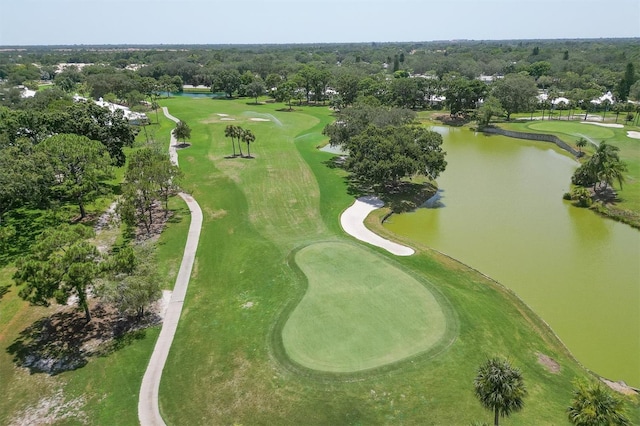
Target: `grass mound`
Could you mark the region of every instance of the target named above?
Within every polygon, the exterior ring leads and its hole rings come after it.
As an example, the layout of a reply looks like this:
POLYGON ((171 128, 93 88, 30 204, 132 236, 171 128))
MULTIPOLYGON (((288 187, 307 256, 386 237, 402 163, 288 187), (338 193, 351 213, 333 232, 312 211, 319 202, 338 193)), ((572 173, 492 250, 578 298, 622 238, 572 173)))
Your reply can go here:
POLYGON ((353 372, 375 368, 401 360, 437 347, 442 340, 447 340, 447 316, 434 295, 420 282, 383 258, 358 246, 341 242, 321 242, 304 247, 295 254, 295 261, 308 281, 307 292, 291 314, 282 331, 283 345, 288 356, 296 363, 310 369, 331 372, 353 372))

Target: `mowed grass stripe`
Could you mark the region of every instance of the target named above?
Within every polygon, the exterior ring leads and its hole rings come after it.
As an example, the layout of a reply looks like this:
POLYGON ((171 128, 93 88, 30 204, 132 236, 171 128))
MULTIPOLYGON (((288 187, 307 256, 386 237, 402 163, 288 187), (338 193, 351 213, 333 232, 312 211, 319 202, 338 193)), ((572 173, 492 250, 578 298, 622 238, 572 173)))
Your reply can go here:
POLYGON ((444 338, 447 319, 437 300, 421 283, 380 256, 354 245, 340 242, 324 242, 307 246, 296 253, 295 261, 308 280, 308 288, 304 297, 291 315, 283 330, 283 342, 286 352, 293 361, 307 368, 330 372, 353 372, 371 369, 395 362, 428 350, 444 338))

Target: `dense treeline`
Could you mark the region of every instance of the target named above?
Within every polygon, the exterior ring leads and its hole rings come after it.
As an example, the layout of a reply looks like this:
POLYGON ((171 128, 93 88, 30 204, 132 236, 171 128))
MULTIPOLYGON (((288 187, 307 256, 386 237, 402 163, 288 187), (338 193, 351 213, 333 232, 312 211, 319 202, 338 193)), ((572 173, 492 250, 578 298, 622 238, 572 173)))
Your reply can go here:
MULTIPOLYGON (((121 99, 134 90, 143 93, 150 91, 148 78, 152 78, 164 89, 178 90, 181 84, 213 86, 216 90, 243 95, 246 86, 258 77, 270 89, 296 75, 307 97, 325 85, 348 85, 349 76, 360 80, 360 93, 370 94, 372 82, 368 78, 392 75, 403 76, 403 72, 433 76, 438 82, 452 75, 473 79, 482 75, 491 76, 525 72, 535 78, 539 88, 565 92, 578 89, 601 93, 613 91, 626 100, 631 85, 626 75, 628 63, 634 64, 637 72, 640 59, 640 48, 636 39, 626 40, 593 40, 460 42, 400 43, 238 46, 188 46, 155 48, 149 47, 116 49, 112 48, 75 49, 29 48, 23 51, 0 51, 0 77, 13 85, 49 79, 66 90, 72 90, 76 84, 86 84, 95 98, 112 92, 121 99), (59 63, 78 64, 81 69, 68 68, 64 71, 56 68, 59 63), (308 68, 324 76, 309 76, 308 68), (321 82, 312 84, 318 78, 321 82)), ((391 101, 413 107, 414 101, 402 97, 403 87, 394 87, 391 101)), ((435 90, 427 85, 416 89, 426 93, 435 90)))

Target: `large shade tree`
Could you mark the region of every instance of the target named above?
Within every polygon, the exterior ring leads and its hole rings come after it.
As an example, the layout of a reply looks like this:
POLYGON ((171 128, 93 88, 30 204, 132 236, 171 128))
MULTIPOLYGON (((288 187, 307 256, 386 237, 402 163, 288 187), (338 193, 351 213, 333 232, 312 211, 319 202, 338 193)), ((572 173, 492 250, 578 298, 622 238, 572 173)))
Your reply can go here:
POLYGON ((55 228, 47 229, 38 237, 29 254, 17 261, 17 269, 13 277, 16 284, 22 287, 19 293, 21 298, 36 305, 49 306, 52 299, 61 304, 66 304, 70 296, 76 296, 78 306, 84 311, 87 322, 91 320, 91 315, 88 303, 88 290, 99 273, 98 263, 100 259, 100 255, 96 247, 89 243, 87 239, 93 236, 93 230, 82 225, 73 226, 65 224, 55 228))
POLYGON ((493 411, 494 415, 494 425, 498 426, 500 417, 508 417, 513 413, 521 410, 524 405, 524 398, 527 394, 527 392, 522 375, 519 369, 512 366, 508 360, 497 357, 489 359, 479 367, 476 378, 474 380, 474 390, 476 395, 483 407, 493 411))
POLYGON ((81 218, 86 216, 85 206, 87 202, 92 201, 104 191, 103 181, 111 177, 112 173, 111 161, 104 145, 97 141, 91 140, 86 137, 73 134, 60 134, 51 137, 37 146, 37 150, 45 154, 49 158, 52 174, 49 180, 54 183, 50 190, 63 201, 70 201, 76 203, 79 207, 81 218))
POLYGON ((524 112, 528 110, 532 104, 538 92, 535 81, 532 77, 525 74, 516 74, 512 73, 506 75, 503 79, 499 79, 493 84, 492 95, 499 101, 505 112, 508 121, 513 113, 524 112))
POLYGON ((441 150, 442 140, 442 135, 418 126, 393 126, 379 127, 371 125, 358 135, 352 138, 345 146, 349 153, 345 166, 357 179, 375 186, 396 185, 401 178, 417 175, 422 175, 434 180, 446 168, 445 153, 441 150))
POLYGON ((176 123, 176 127, 173 129, 172 133, 177 140, 186 143, 186 140, 190 139, 191 135, 191 129, 186 122, 181 120, 176 123))

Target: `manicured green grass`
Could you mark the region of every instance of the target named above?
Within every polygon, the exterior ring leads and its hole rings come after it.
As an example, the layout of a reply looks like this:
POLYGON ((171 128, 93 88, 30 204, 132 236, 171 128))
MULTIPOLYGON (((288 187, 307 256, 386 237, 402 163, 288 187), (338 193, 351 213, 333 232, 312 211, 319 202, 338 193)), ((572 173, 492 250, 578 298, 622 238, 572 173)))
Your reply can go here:
POLYGON ((304 107, 292 112, 277 111, 283 104, 247 105, 246 100, 219 100, 176 98, 161 101, 175 116, 187 122, 192 129, 191 146, 179 152, 188 187, 204 211, 204 225, 193 274, 179 327, 164 373, 160 391, 160 409, 168 424, 468 424, 474 420, 490 421, 491 413, 484 411, 474 397, 472 383, 477 367, 490 355, 505 355, 523 370, 530 394, 525 409, 503 424, 561 424, 566 422, 565 408, 571 397, 572 380, 588 374, 575 362, 545 324, 507 290, 457 263, 423 248, 414 256, 396 259, 380 249, 369 249, 422 282, 427 281, 448 301, 458 326, 458 337, 442 354, 432 357, 415 357, 391 370, 373 369, 355 379, 309 373, 285 363, 278 342, 292 306, 305 297, 306 279, 290 266, 289 257, 294 249, 323 241, 347 239, 339 227, 339 214, 354 200, 348 193, 343 170, 328 167, 332 155, 314 149, 325 140, 320 131, 333 118, 326 107, 304 107), (224 158, 232 152, 230 139, 224 137, 224 129, 229 123, 252 129, 257 139, 251 149, 254 159, 224 158), (561 371, 554 375, 538 362, 538 352, 556 359, 561 371), (249 118, 269 118, 269 114, 279 121, 259 122, 249 118), (227 114, 236 121, 223 121, 218 114, 227 114))
MULTIPOLYGON (((356 245, 332 241, 312 244, 296 252, 294 260, 308 282, 308 287, 304 297, 295 308, 282 330, 284 347, 287 355, 295 362, 309 369, 334 372, 354 372, 382 366, 428 351, 442 340, 449 342, 456 336, 452 331, 446 336, 447 322, 455 322, 453 315, 447 316, 435 297, 421 282, 387 261, 382 257, 356 245)), ((448 328, 454 330, 454 324, 448 328)))

